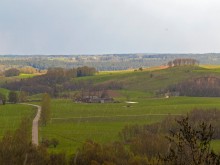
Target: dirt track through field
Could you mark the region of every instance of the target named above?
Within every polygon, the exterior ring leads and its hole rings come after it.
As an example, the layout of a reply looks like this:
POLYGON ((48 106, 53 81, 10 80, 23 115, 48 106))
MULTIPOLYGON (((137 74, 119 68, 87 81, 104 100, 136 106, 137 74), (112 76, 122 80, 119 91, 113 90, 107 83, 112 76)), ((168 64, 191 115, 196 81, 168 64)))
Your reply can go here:
POLYGON ((39 145, 38 136, 38 123, 40 118, 41 110, 41 106, 36 105, 32 104, 22 103, 25 105, 34 106, 32 107, 37 107, 37 113, 34 119, 33 118, 32 127, 32 144, 37 146, 39 145))
POLYGON ((62 118, 50 118, 53 120, 59 120, 74 119, 85 119, 100 118, 107 118, 122 117, 135 117, 150 116, 170 116, 168 115, 173 116, 180 116, 184 114, 142 114, 140 115, 123 115, 107 116, 92 116, 82 117, 78 117, 62 118))

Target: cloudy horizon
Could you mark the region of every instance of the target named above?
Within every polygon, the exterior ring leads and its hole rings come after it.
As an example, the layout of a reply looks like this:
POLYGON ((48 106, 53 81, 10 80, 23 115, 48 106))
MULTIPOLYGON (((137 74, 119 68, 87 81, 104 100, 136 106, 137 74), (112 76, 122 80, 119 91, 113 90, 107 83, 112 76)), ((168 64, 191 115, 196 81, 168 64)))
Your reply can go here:
POLYGON ((69 54, 98 54, 133 53, 220 53, 220 44, 220 23, 218 22, 220 19, 220 1, 216 0, 142 0, 64 0, 4 0, 0 2, 1 9, 0 12, 0 54, 22 54, 26 55, 33 54, 52 54, 56 55, 69 54))

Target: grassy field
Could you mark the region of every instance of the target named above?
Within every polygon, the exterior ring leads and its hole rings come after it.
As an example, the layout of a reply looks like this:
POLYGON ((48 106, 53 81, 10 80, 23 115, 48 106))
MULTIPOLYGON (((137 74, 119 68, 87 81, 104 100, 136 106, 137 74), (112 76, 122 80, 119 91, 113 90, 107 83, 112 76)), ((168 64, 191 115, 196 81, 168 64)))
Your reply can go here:
POLYGON ((18 76, 16 77, 24 79, 25 78, 31 78, 37 75, 35 74, 25 74, 23 73, 18 76))
POLYGON ((64 151, 68 153, 73 153, 77 148, 81 146, 83 142, 87 139, 91 139, 102 143, 105 142, 110 142, 118 139, 118 133, 124 126, 132 124, 148 124, 158 122, 168 115, 176 115, 185 114, 191 110, 195 108, 202 108, 206 109, 213 108, 220 108, 220 102, 219 98, 203 98, 181 97, 173 97, 175 98, 166 99, 162 98, 158 99, 150 98, 152 99, 135 98, 133 101, 139 102, 135 104, 128 104, 124 102, 119 103, 99 104, 89 104, 75 103, 69 100, 53 100, 52 105, 52 118, 49 124, 45 127, 40 127, 40 132, 41 138, 57 138, 60 142, 57 148, 50 148, 51 151, 64 151))
POLYGON ((25 105, 13 104, 8 104, 4 105, 0 105, 0 138, 3 136, 6 131, 13 131, 17 128, 18 128, 20 123, 22 119, 26 117, 31 118, 33 118, 36 112, 34 108, 30 106, 25 105))

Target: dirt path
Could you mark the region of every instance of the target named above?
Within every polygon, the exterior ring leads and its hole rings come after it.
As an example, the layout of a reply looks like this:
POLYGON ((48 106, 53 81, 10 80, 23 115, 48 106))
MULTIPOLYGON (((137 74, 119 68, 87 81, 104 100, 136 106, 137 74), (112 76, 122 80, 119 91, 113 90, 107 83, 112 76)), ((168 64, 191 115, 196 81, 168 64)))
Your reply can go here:
POLYGON ((82 117, 78 117, 62 118, 50 118, 53 120, 59 120, 74 119, 85 119, 100 118, 107 118, 122 117, 135 117, 150 116, 181 116, 184 114, 141 114, 139 115, 122 115, 106 116, 92 116, 82 117))
POLYGON ((34 106, 32 107, 37 107, 37 113, 34 119, 33 118, 32 129, 32 144, 38 146, 39 143, 38 138, 38 122, 40 118, 41 110, 41 106, 36 105, 32 104, 22 103, 25 105, 34 106))

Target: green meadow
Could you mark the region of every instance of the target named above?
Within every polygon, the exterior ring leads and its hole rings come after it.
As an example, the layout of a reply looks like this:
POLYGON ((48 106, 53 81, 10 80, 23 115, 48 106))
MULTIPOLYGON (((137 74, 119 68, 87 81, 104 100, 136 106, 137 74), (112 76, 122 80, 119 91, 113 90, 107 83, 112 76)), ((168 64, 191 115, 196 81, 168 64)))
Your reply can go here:
POLYGON ((24 79, 25 78, 31 78, 37 75, 35 74, 25 74, 23 73, 18 76, 16 77, 24 79))
MULTIPOLYGON (((47 125, 48 126, 41 126, 39 129, 40 140, 55 138, 59 140, 59 145, 55 148, 50 147, 48 151, 55 152, 63 151, 69 154, 73 153, 88 139, 102 143, 106 143, 119 140, 118 134, 126 125, 141 124, 148 124, 160 122, 164 118, 169 115, 179 116, 180 115, 185 115, 192 110, 196 108, 208 109, 215 108, 220 109, 220 98, 196 97, 172 97, 167 99, 162 96, 156 97, 155 93, 159 90, 183 81, 193 78, 210 75, 219 77, 220 67, 208 66, 200 67, 191 67, 187 66, 183 67, 163 68, 148 68, 141 71, 127 70, 129 71, 118 71, 100 72, 93 76, 74 78, 73 82, 90 81, 96 86, 111 83, 112 81, 123 83, 123 89, 114 91, 117 95, 114 99, 118 101, 118 103, 107 103, 103 104, 93 103, 89 104, 83 103, 76 103, 70 99, 53 99, 51 103, 51 119, 47 125), (133 104, 125 102, 126 101, 137 102, 133 104)), ((7 130, 14 130, 18 127, 21 120, 24 116, 33 117, 35 112, 32 107, 21 105, 7 105, 5 106, 0 106, 1 128, 0 137, 7 130)), ((220 151, 220 141, 213 141, 212 146, 216 151, 220 151)), ((30 100, 36 101, 41 99, 42 95, 38 94, 27 98, 30 100)), ((30 78, 29 75, 21 75, 15 78, 30 78)), ((7 94, 7 90, 0 88, 0 92, 7 94)), ((5 80, 0 79, 0 83, 6 81, 7 77, 5 80)), ((76 91, 63 91, 66 92, 78 92, 76 91)), ((39 102, 35 104, 40 104, 39 102)))
POLYGON ((30 106, 18 104, 8 104, 4 105, 0 105, 0 137, 1 137, 8 131, 12 131, 16 130, 19 126, 20 122, 21 124, 22 119, 27 118, 34 118, 36 112, 35 108, 34 108, 30 106))
POLYGON ((161 98, 137 98, 131 101, 139 102, 135 104, 129 104, 124 101, 120 103, 96 104, 75 103, 70 100, 53 100, 51 106, 52 111, 51 116, 51 120, 46 127, 40 127, 40 139, 45 138, 57 138, 60 143, 56 148, 49 148, 49 150, 54 152, 63 151, 69 153, 73 153, 77 148, 81 146, 84 141, 90 139, 102 143, 110 142, 118 140, 118 133, 124 126, 134 124, 146 124, 155 123, 160 121, 164 118, 169 115, 184 115, 196 108, 210 109, 211 108, 220 108, 220 98, 207 98, 185 97, 174 97, 169 99, 161 98))

